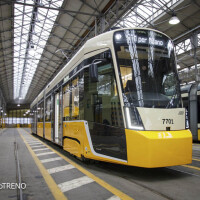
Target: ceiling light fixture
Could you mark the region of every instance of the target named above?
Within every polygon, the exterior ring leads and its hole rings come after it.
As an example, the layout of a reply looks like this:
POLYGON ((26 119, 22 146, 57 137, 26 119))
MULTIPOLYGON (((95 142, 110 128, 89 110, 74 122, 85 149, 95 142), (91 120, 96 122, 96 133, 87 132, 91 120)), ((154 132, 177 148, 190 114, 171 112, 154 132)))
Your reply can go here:
POLYGON ((174 25, 180 23, 180 21, 178 17, 177 18, 176 14, 173 14, 169 21, 169 25, 170 24, 174 25))

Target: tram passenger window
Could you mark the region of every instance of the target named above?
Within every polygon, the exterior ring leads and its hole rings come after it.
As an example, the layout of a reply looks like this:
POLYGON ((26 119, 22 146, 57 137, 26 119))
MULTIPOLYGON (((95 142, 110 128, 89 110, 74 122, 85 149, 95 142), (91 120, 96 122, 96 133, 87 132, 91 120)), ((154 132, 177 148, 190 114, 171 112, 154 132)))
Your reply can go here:
POLYGON ((51 96, 46 99, 45 114, 45 120, 46 122, 50 122, 51 118, 51 106, 52 108, 51 96))
POLYGON ((79 117, 79 83, 78 85, 79 80, 78 77, 76 78, 72 81, 71 91, 72 93, 72 102, 71 106, 72 110, 72 120, 78 119, 79 117))
MULTIPOLYGON (((113 64, 111 59, 104 60, 97 62, 98 74, 98 81, 96 82, 92 81, 89 74, 89 68, 85 69, 84 74, 84 85, 85 115, 85 119, 91 122, 101 123, 106 125, 124 127, 122 116, 120 103, 117 89, 115 76, 113 64)), ((95 59, 101 59, 104 55, 103 53, 95 56, 87 60, 87 64, 93 63, 95 59)))
POLYGON ((38 106, 38 112, 37 110, 38 114, 38 122, 43 122, 43 115, 44 109, 43 111, 44 105, 43 107, 43 102, 41 102, 38 106))
POLYGON ((63 116, 64 120, 69 120, 70 118, 70 92, 69 85, 68 83, 65 87, 64 85, 63 92, 63 116))
POLYGON ((79 76, 79 119, 84 119, 84 80, 83 71, 82 71, 79 76))
POLYGON ((81 73, 79 73, 72 81, 63 87, 63 120, 73 120, 84 119, 83 113, 84 113, 83 101, 84 97, 84 87, 83 72, 81 73))

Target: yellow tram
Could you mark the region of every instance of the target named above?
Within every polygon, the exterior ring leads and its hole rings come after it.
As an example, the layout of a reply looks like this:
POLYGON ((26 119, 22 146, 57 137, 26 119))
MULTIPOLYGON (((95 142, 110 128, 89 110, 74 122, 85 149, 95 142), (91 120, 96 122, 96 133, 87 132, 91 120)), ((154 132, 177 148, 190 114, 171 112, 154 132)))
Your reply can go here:
POLYGON ((151 168, 178 165, 191 163, 192 159, 192 136, 190 131, 186 127, 186 123, 185 110, 182 106, 180 87, 176 67, 176 63, 173 43, 171 39, 162 33, 151 29, 141 28, 135 28, 133 29, 121 29, 107 32, 88 40, 85 44, 46 87, 31 104, 31 110, 33 114, 32 125, 32 133, 36 134, 62 146, 67 151, 81 159, 91 159, 127 165, 151 168))

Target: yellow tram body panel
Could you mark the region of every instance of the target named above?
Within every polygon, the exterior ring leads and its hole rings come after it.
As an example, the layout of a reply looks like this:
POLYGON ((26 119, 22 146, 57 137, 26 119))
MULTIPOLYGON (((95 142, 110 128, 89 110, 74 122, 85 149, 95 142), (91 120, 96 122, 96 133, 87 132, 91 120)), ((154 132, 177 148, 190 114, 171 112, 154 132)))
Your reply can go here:
POLYGON ((37 135, 39 135, 39 136, 43 137, 43 122, 38 122, 37 125, 37 135))
POLYGON ((200 141, 200 129, 198 129, 198 141, 200 141))
POLYGON ((64 137, 63 145, 63 149, 80 158, 83 156, 86 158, 91 159, 108 162, 116 163, 121 164, 126 164, 124 162, 118 161, 111 159, 104 157, 106 156, 100 157, 102 156, 95 155, 93 148, 90 142, 89 143, 89 138, 86 132, 87 131, 85 125, 83 121, 79 122, 63 122, 63 139, 64 137))
POLYGON ((64 137, 63 145, 63 149, 80 158, 83 153, 84 142, 83 136, 84 138, 84 123, 80 122, 63 122, 63 139, 64 137))
POLYGON ((46 139, 51 141, 51 122, 46 122, 45 125, 45 137, 46 139))
POLYGON ((63 145, 63 149, 80 158, 81 158, 82 154, 85 158, 109 162, 126 165, 142 167, 151 168, 188 164, 192 162, 192 136, 190 130, 172 131, 136 131, 128 129, 125 130, 126 137, 127 159, 125 162, 111 157, 96 153, 93 148, 91 140, 84 122, 63 122, 63 134, 64 140, 63 145))
POLYGON ((192 136, 190 130, 172 131, 137 131, 126 129, 127 154, 128 164, 129 165, 144 167, 150 168, 170 166, 188 164, 192 162, 192 136))

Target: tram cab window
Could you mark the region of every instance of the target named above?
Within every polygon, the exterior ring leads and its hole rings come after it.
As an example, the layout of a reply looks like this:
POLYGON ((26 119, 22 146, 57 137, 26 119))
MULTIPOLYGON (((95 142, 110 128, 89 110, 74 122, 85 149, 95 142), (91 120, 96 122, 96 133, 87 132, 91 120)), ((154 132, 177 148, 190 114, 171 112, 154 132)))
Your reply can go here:
MULTIPOLYGON (((88 64, 96 63, 98 71, 98 81, 94 82, 90 77, 89 68, 86 68, 84 72, 84 94, 85 108, 84 110, 85 116, 84 118, 90 122, 94 122, 112 126, 116 126, 123 127, 123 122, 120 103, 117 89, 116 84, 114 69, 112 59, 104 59, 105 52, 90 58, 85 62, 88 64), (93 61, 99 58, 99 61, 93 61)), ((106 53, 111 55, 110 51, 107 51, 106 53)))
POLYGON ((114 37, 115 43, 115 48, 118 65, 119 73, 120 75, 125 106, 144 107, 158 107, 167 108, 172 107, 176 108, 181 106, 181 99, 179 83, 176 69, 174 52, 173 45, 170 39, 164 35, 150 30, 126 30, 115 33, 114 37), (116 34, 120 35, 120 37, 115 37, 116 34))

